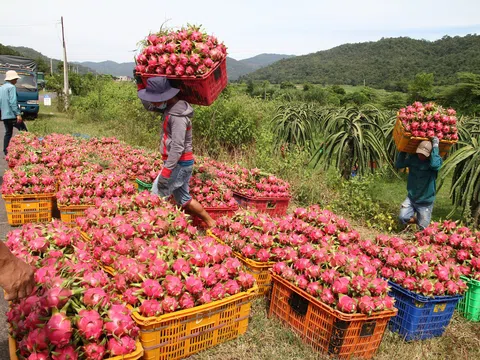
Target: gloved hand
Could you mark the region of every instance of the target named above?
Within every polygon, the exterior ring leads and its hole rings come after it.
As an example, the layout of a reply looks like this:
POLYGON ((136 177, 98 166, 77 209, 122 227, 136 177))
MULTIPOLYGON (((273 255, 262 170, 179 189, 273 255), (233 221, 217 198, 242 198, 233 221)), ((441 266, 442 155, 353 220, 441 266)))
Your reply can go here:
POLYGON ((432 146, 434 147, 438 147, 439 145, 439 141, 438 137, 434 137, 431 141, 432 142, 432 146))
POLYGON ((157 186, 158 191, 160 195, 166 196, 168 191, 168 183, 169 179, 162 176, 161 175, 158 179, 157 186))

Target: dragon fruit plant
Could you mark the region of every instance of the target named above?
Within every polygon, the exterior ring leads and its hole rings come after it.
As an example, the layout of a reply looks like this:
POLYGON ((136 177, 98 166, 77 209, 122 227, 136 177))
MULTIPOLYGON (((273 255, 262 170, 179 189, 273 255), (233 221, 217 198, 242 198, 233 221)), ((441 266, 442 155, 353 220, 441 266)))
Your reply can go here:
POLYGON ((177 31, 161 31, 156 34, 151 34, 147 37, 144 48, 136 58, 136 63, 135 72, 142 73, 182 77, 200 77, 210 72, 221 61, 226 58, 227 52, 227 47, 214 36, 205 34, 200 27, 189 25, 177 31))
POLYGON ((35 276, 36 288, 33 294, 26 298, 12 303, 7 314, 7 320, 11 326, 11 334, 18 344, 17 352, 20 359, 71 359, 98 360, 131 353, 135 350, 139 329, 131 318, 129 309, 118 300, 108 276, 90 255, 89 244, 82 242, 79 230, 70 228, 58 221, 48 224, 28 224, 8 235, 7 244, 15 255, 21 258, 36 268, 35 276), (46 242, 45 246, 37 246, 42 242, 46 242), (33 241, 36 245, 30 246, 33 241))
POLYGON ((452 108, 446 109, 436 104, 432 103, 423 104, 420 102, 415 102, 415 103, 399 110, 397 117, 403 124, 405 131, 411 133, 413 137, 422 138, 432 138, 436 136, 439 140, 450 140, 454 141, 458 140, 457 125, 456 111, 452 108))

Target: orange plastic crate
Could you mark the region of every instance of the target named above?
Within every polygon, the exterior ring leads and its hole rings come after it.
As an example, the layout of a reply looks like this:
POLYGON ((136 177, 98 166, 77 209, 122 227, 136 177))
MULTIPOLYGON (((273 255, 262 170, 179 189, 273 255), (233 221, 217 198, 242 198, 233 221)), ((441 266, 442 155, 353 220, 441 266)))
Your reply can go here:
MULTIPOLYGON (((241 254, 237 252, 233 252, 234 256, 238 258, 241 261, 245 268, 245 270, 255 278, 258 288, 258 297, 268 296, 271 288, 271 275, 270 270, 276 262, 260 262, 249 259, 245 257, 241 254)), ((212 230, 207 230, 207 236, 214 238, 218 243, 225 244, 222 240, 215 236, 211 231, 212 230)))
POLYGON ((251 309, 251 302, 258 288, 255 287, 244 292, 207 304, 156 317, 144 317, 134 311, 132 317, 140 328, 140 340, 145 351, 143 360, 172 360, 185 358, 196 353, 210 348, 216 345, 233 339, 246 332, 251 309))
POLYGON ((89 208, 94 206, 92 205, 73 205, 69 206, 60 206, 58 207, 60 212, 60 217, 62 221, 72 227, 76 227, 76 218, 85 216, 84 211, 89 208))
POLYGON ((13 226, 36 222, 50 222, 52 219, 52 214, 53 204, 55 196, 52 192, 47 194, 10 195, 1 195, 5 202, 8 223, 13 226))
MULTIPOLYGON (((137 341, 136 346, 136 350, 133 352, 129 354, 116 356, 114 357, 104 359, 106 360, 136 360, 142 358, 144 351, 142 345, 139 341, 137 341)), ((18 360, 17 353, 16 355, 17 347, 16 342, 10 335, 9 338, 9 346, 10 360, 18 360)))
POLYGON ((386 311, 375 313, 370 316, 362 314, 345 314, 328 306, 277 275, 272 274, 273 287, 269 312, 269 317, 275 316, 285 323, 307 343, 317 351, 328 354, 340 359, 360 358, 369 359, 374 356, 381 342, 388 323, 391 317, 396 315, 396 311, 386 311))
MULTIPOLYGON (((207 106, 212 104, 228 84, 227 70, 226 63, 226 59, 223 59, 210 72, 201 77, 188 77, 180 78, 176 76, 167 76, 172 87, 180 89, 178 97, 192 104, 202 105, 207 106)), ((138 74, 141 78, 143 84, 139 84, 143 87, 146 86, 148 78, 162 76, 166 75, 150 74, 138 74)))
MULTIPOLYGON (((403 152, 414 154, 419 144, 423 141, 430 140, 426 138, 413 137, 411 133, 405 131, 405 129, 401 121, 397 119, 393 132, 394 140, 398 151, 403 152)), ((445 140, 442 139, 439 144, 439 152, 441 157, 443 157, 447 154, 450 149, 457 141, 445 140)))

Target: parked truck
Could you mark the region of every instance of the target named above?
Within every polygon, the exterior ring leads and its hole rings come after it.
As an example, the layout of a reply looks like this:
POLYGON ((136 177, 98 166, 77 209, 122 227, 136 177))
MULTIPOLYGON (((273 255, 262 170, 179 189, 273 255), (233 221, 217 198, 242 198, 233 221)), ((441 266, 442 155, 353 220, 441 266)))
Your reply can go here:
POLYGON ((5 83, 5 75, 8 70, 15 70, 20 77, 16 84, 18 105, 24 117, 36 118, 39 111, 39 91, 37 81, 37 63, 33 60, 18 56, 6 55, 0 55, 0 84, 5 83))

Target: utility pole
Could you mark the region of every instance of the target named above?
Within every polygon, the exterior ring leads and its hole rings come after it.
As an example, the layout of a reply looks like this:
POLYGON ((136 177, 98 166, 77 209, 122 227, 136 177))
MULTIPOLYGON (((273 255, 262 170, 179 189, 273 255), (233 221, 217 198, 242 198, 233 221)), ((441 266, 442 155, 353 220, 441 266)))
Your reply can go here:
POLYGON ((50 59, 50 68, 51 76, 53 76, 53 61, 51 57, 50 59))
POLYGON ((64 69, 64 88, 65 100, 64 98, 65 110, 69 109, 68 108, 68 101, 69 91, 68 70, 68 64, 67 59, 66 48, 64 32, 64 28, 63 15, 61 18, 62 33, 63 49, 64 69))

